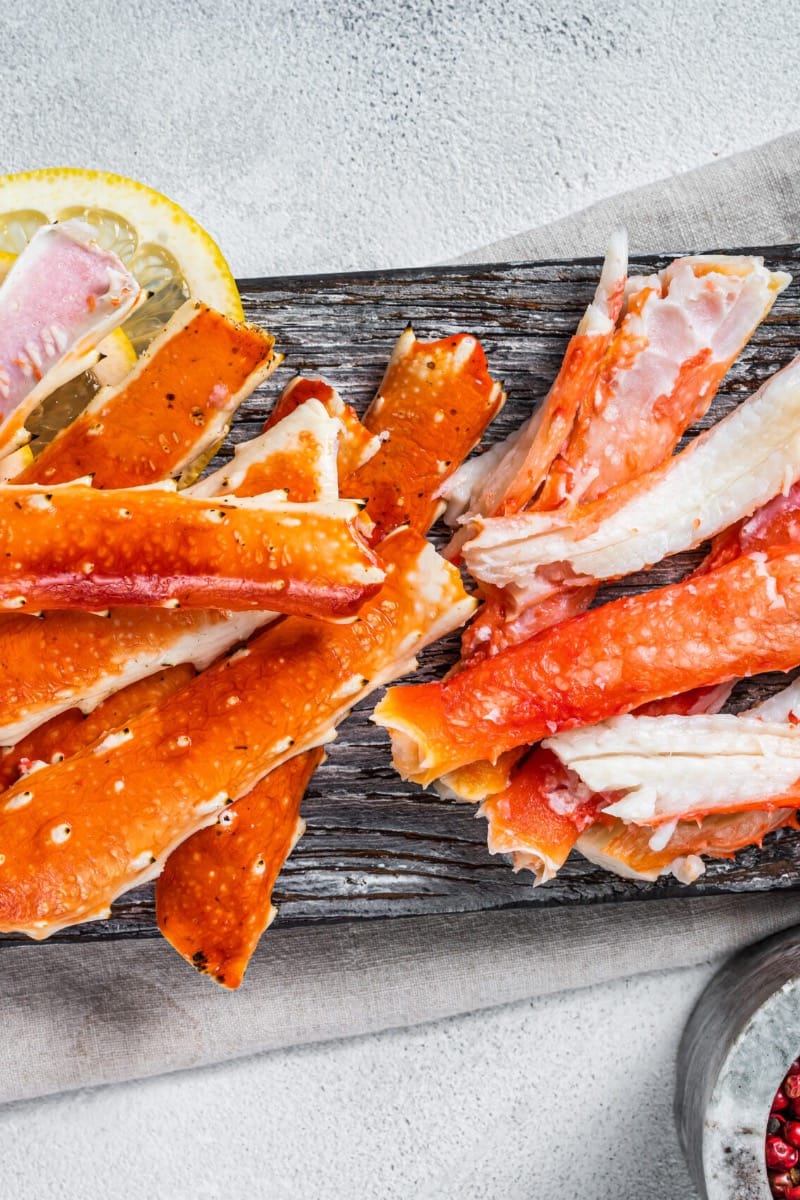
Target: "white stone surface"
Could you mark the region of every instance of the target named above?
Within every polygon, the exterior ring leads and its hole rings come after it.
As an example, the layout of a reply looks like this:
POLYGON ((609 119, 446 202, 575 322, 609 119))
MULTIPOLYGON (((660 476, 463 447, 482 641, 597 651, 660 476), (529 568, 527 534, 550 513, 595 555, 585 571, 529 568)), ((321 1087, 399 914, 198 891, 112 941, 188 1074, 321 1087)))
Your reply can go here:
MULTIPOLYGON (((681 170, 790 130, 800 109, 800 29, 792 0, 649 4, 642 0, 486 0, 480 5, 434 2, 195 0, 191 3, 20 0, 3 6, 0 87, 2 171, 62 163, 103 167, 141 178, 180 200, 217 236, 239 275, 438 262, 510 232, 563 215, 607 194, 681 170)), ((187 1200, 191 1197, 466 1197, 548 1199, 574 1194, 597 1200, 692 1200, 672 1125, 673 1056, 680 1030, 708 969, 637 979, 413 1030, 274 1055, 204 1071, 9 1108, 0 1112, 0 1197, 187 1200)))

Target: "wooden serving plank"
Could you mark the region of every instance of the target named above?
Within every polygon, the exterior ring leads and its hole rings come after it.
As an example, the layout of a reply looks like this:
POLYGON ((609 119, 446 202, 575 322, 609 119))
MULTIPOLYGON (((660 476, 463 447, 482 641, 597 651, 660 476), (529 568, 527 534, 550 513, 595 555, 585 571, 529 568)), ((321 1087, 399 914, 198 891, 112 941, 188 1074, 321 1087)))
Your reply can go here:
MULTIPOLYGON (((280 876, 275 891, 280 926, 358 918, 382 918, 528 905, 555 905, 790 888, 800 884, 800 833, 783 829, 729 862, 709 862, 705 875, 691 887, 667 881, 646 884, 620 879, 573 855, 555 881, 533 889, 529 872, 513 874, 505 859, 487 854, 484 820, 476 820, 473 806, 446 802, 399 779, 391 767, 387 735, 369 722, 373 702, 366 702, 346 722, 311 784, 303 809, 308 828, 280 876)), ((532 403, 543 398, 558 369, 564 349, 596 287, 598 260, 509 264, 242 281, 240 285, 246 315, 272 331, 286 357, 284 367, 244 406, 227 445, 256 435, 282 386, 297 372, 319 372, 362 412, 376 391, 395 340, 408 323, 423 340, 465 330, 475 333, 484 345, 494 377, 504 380, 509 400, 486 441, 499 440, 528 414, 532 403)), ((703 426, 730 410, 800 350, 800 278, 779 297, 773 311, 730 372, 703 426)), ((155 928, 151 886, 132 891, 115 905, 113 918, 63 931, 59 940, 77 941, 153 935, 155 928)), ((457 636, 427 651, 416 680, 436 678, 457 655, 457 636)), ((770 267, 800 272, 800 249, 784 246, 742 251, 763 254, 770 267)), ((685 558, 627 582, 624 590, 653 586, 678 577, 687 564, 685 558)), ((739 686, 735 704, 742 708, 787 682, 778 676, 739 686)), ((649 273, 666 265, 668 258, 643 257, 632 260, 633 273, 649 273)))

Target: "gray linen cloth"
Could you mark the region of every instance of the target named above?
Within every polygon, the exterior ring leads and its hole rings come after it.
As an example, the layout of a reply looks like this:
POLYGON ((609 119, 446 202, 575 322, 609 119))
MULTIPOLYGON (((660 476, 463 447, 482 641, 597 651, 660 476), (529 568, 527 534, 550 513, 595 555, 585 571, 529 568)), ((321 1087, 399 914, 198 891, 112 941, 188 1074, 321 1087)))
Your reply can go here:
MULTIPOLYGON (((229 994, 193 972, 161 941, 47 945, 5 945, 0 956, 0 1100, 8 1101, 205 1064, 275 1048, 398 1027, 651 970, 693 965, 731 953, 738 947, 800 921, 800 892, 772 894, 402 919, 268 932, 239 993, 229 994)), ((574 216, 465 255, 464 262, 602 254, 609 232, 623 221, 629 229, 633 253, 785 243, 800 238, 800 132, 683 175, 598 203, 574 216)))

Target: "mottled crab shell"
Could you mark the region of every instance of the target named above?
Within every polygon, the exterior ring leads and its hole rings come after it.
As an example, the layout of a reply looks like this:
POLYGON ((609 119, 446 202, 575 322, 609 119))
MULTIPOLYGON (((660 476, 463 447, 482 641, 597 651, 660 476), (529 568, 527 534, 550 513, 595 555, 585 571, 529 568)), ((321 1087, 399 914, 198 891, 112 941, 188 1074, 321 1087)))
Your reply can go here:
POLYGON ((217 608, 236 611, 266 609, 325 619, 353 618, 365 600, 379 589, 383 579, 382 568, 354 529, 359 505, 349 500, 300 505, 285 500, 285 492, 244 499, 225 496, 209 499, 178 493, 172 483, 103 492, 79 481, 46 488, 36 485, 0 485, 0 609, 36 611, 68 608, 94 611, 115 605, 217 608))
MULTIPOLYGON (((254 790, 224 813, 217 824, 198 831, 172 853, 156 885, 157 916, 162 933, 186 960, 228 988, 238 987, 261 934, 272 918, 272 885, 300 830, 299 812, 303 794, 320 753, 317 749, 298 756, 267 776, 254 790), (246 872, 246 866, 260 858, 266 865, 261 877, 246 872)), ((375 500, 384 534, 407 519, 418 533, 425 533, 438 510, 434 497, 440 481, 441 400, 444 390, 458 410, 458 421, 449 422, 451 467, 455 466, 480 437, 493 414, 485 399, 496 391, 489 376, 474 375, 477 358, 471 348, 469 355, 455 353, 467 334, 443 343, 419 343, 408 330, 401 338, 375 404, 365 418, 373 431, 361 430, 351 409, 320 379, 299 378, 290 384, 272 416, 283 414, 302 398, 314 396, 345 423, 346 434, 339 449, 339 473, 363 467, 365 448, 372 457, 380 446, 382 456, 373 469, 368 466, 345 485, 367 500, 367 514, 371 517, 375 500), (397 502, 408 482, 414 483, 412 506, 397 502), (421 387, 413 363, 424 360, 426 387, 421 387), (412 414, 418 439, 412 447, 408 445, 407 434, 412 414)), ((332 677, 327 682, 328 691, 336 690, 342 680, 332 677)), ((394 664, 394 678, 408 665, 401 661, 394 664)))
POLYGON ((241 402, 270 375, 282 358, 273 352, 274 338, 254 325, 236 323, 201 303, 189 300, 177 310, 120 385, 101 389, 81 415, 71 422, 13 482, 51 484, 67 482, 90 474, 96 488, 118 488, 147 484, 173 476, 182 476, 220 442, 241 402))
POLYGON ((444 682, 391 689, 375 711, 375 720, 391 732, 395 764, 402 775, 424 784, 475 759, 496 760, 500 754, 515 747, 534 744, 547 735, 625 713, 655 699, 762 671, 791 669, 800 663, 800 558, 795 545, 737 559, 701 577, 608 603, 463 671, 444 682))
POLYGON ((413 529, 428 529, 445 505, 437 496, 440 488, 475 445, 504 402, 505 394, 488 372, 485 353, 475 337, 463 333, 433 342, 419 342, 410 328, 405 330, 396 344, 377 395, 365 415, 364 424, 373 435, 388 436, 377 453, 342 484, 342 494, 369 500, 369 514, 375 525, 372 539, 376 542, 392 530, 408 524, 413 529))
MULTIPOLYGON (((0 615, 0 744, 12 744, 57 714, 76 705, 89 712, 110 693, 170 664, 190 662, 199 670, 276 616, 271 611, 228 613, 218 610, 129 608, 113 608, 107 617, 69 610, 45 612, 38 621, 25 615, 0 615)), ((278 479, 290 480, 293 498, 326 502, 337 496, 337 448, 341 427, 315 402, 308 402, 265 435, 239 446, 232 462, 191 488, 191 494, 205 497, 220 493, 248 496, 273 486, 278 479)))
POLYGON ((325 755, 321 746, 292 758, 268 774, 243 797, 221 813, 214 824, 196 832, 173 851, 156 883, 157 922, 164 937, 197 969, 231 990, 239 987, 261 936, 276 914, 271 892, 282 866, 306 828, 299 809, 310 778, 325 755))
POLYGON ((40 228, 14 263, 0 289, 0 456, 9 453, 28 439, 23 426, 27 417, 49 393, 98 361, 96 348, 101 340, 126 319, 142 296, 139 284, 117 256, 96 244, 91 227, 75 219, 40 228))
POLYGON ((362 423, 353 407, 345 403, 338 392, 320 377, 299 375, 290 380, 265 425, 266 431, 310 399, 315 399, 324 406, 327 412, 342 423, 343 433, 339 446, 337 465, 340 481, 345 479, 374 456, 379 450, 382 438, 372 432, 362 423))
MULTIPOLYGON (((595 296, 567 347, 560 370, 546 398, 522 427, 503 442, 458 469, 440 493, 447 502, 446 520, 453 526, 462 517, 468 522, 481 515, 506 515, 523 509, 540 489, 554 460, 570 434, 585 396, 594 392, 604 359, 613 338, 622 308, 627 274, 627 233, 621 229, 611 239, 595 296)), ((468 535, 468 527, 456 534, 447 555, 454 556, 468 535)))
MULTIPOLYGON (((462 623, 473 607, 457 573, 419 535, 401 529, 381 546, 387 576, 381 592, 364 606, 359 620, 343 626, 292 618, 272 625, 243 649, 201 674, 178 693, 136 717, 88 749, 59 764, 43 768, 6 791, 0 811, 0 928, 44 937, 65 925, 102 916, 116 895, 156 874, 169 852, 195 830, 214 821, 220 812, 288 758, 329 741, 344 713, 383 682, 412 667, 416 652, 462 623)), ((259 875, 266 867, 260 858, 249 868, 259 875)))

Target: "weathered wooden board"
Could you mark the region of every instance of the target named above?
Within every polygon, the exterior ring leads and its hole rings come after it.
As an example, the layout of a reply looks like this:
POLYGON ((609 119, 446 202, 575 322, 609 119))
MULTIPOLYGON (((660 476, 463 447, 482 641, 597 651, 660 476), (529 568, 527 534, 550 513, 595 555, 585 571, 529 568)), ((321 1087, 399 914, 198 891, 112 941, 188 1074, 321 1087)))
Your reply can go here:
MULTIPOLYGON (((732 862, 710 863, 705 877, 689 888, 672 883, 644 884, 620 880, 574 855, 554 882, 534 890, 529 873, 513 874, 505 860, 487 854, 484 825, 470 806, 447 803, 400 780, 391 770, 387 735, 369 722, 369 702, 352 714, 312 783, 303 809, 309 828, 282 873, 275 892, 281 925, 355 918, 386 917, 539 904, 552 905, 794 887, 800 883, 800 833, 780 831, 732 862)), ((558 368, 564 348, 594 290, 598 272, 597 261, 532 263, 245 281, 240 285, 247 316, 271 329, 287 359, 283 368, 245 407, 229 440, 238 441, 257 433, 279 390, 296 371, 321 372, 362 412, 373 395, 396 337, 409 322, 423 339, 468 329, 482 339, 495 377, 504 380, 510 397, 488 440, 497 440, 518 424, 534 402, 543 397, 558 368)), ((800 350, 800 279, 780 297, 772 314, 732 369, 706 423, 727 411, 800 350)), ((72 940, 151 935, 154 931, 152 888, 142 888, 121 899, 111 920, 78 927, 60 936, 72 940)), ((418 680, 436 677, 456 653, 456 638, 427 652, 418 680)), ((776 247, 761 250, 770 265, 800 272, 800 248, 776 247)), ((741 686, 736 698, 740 707, 779 685, 777 678, 741 686)), ((681 568, 675 564, 649 573, 647 587, 676 576, 681 568)), ((642 257, 632 264, 636 273, 660 269, 668 260, 642 257)), ((645 586, 643 578, 625 587, 645 586)))

